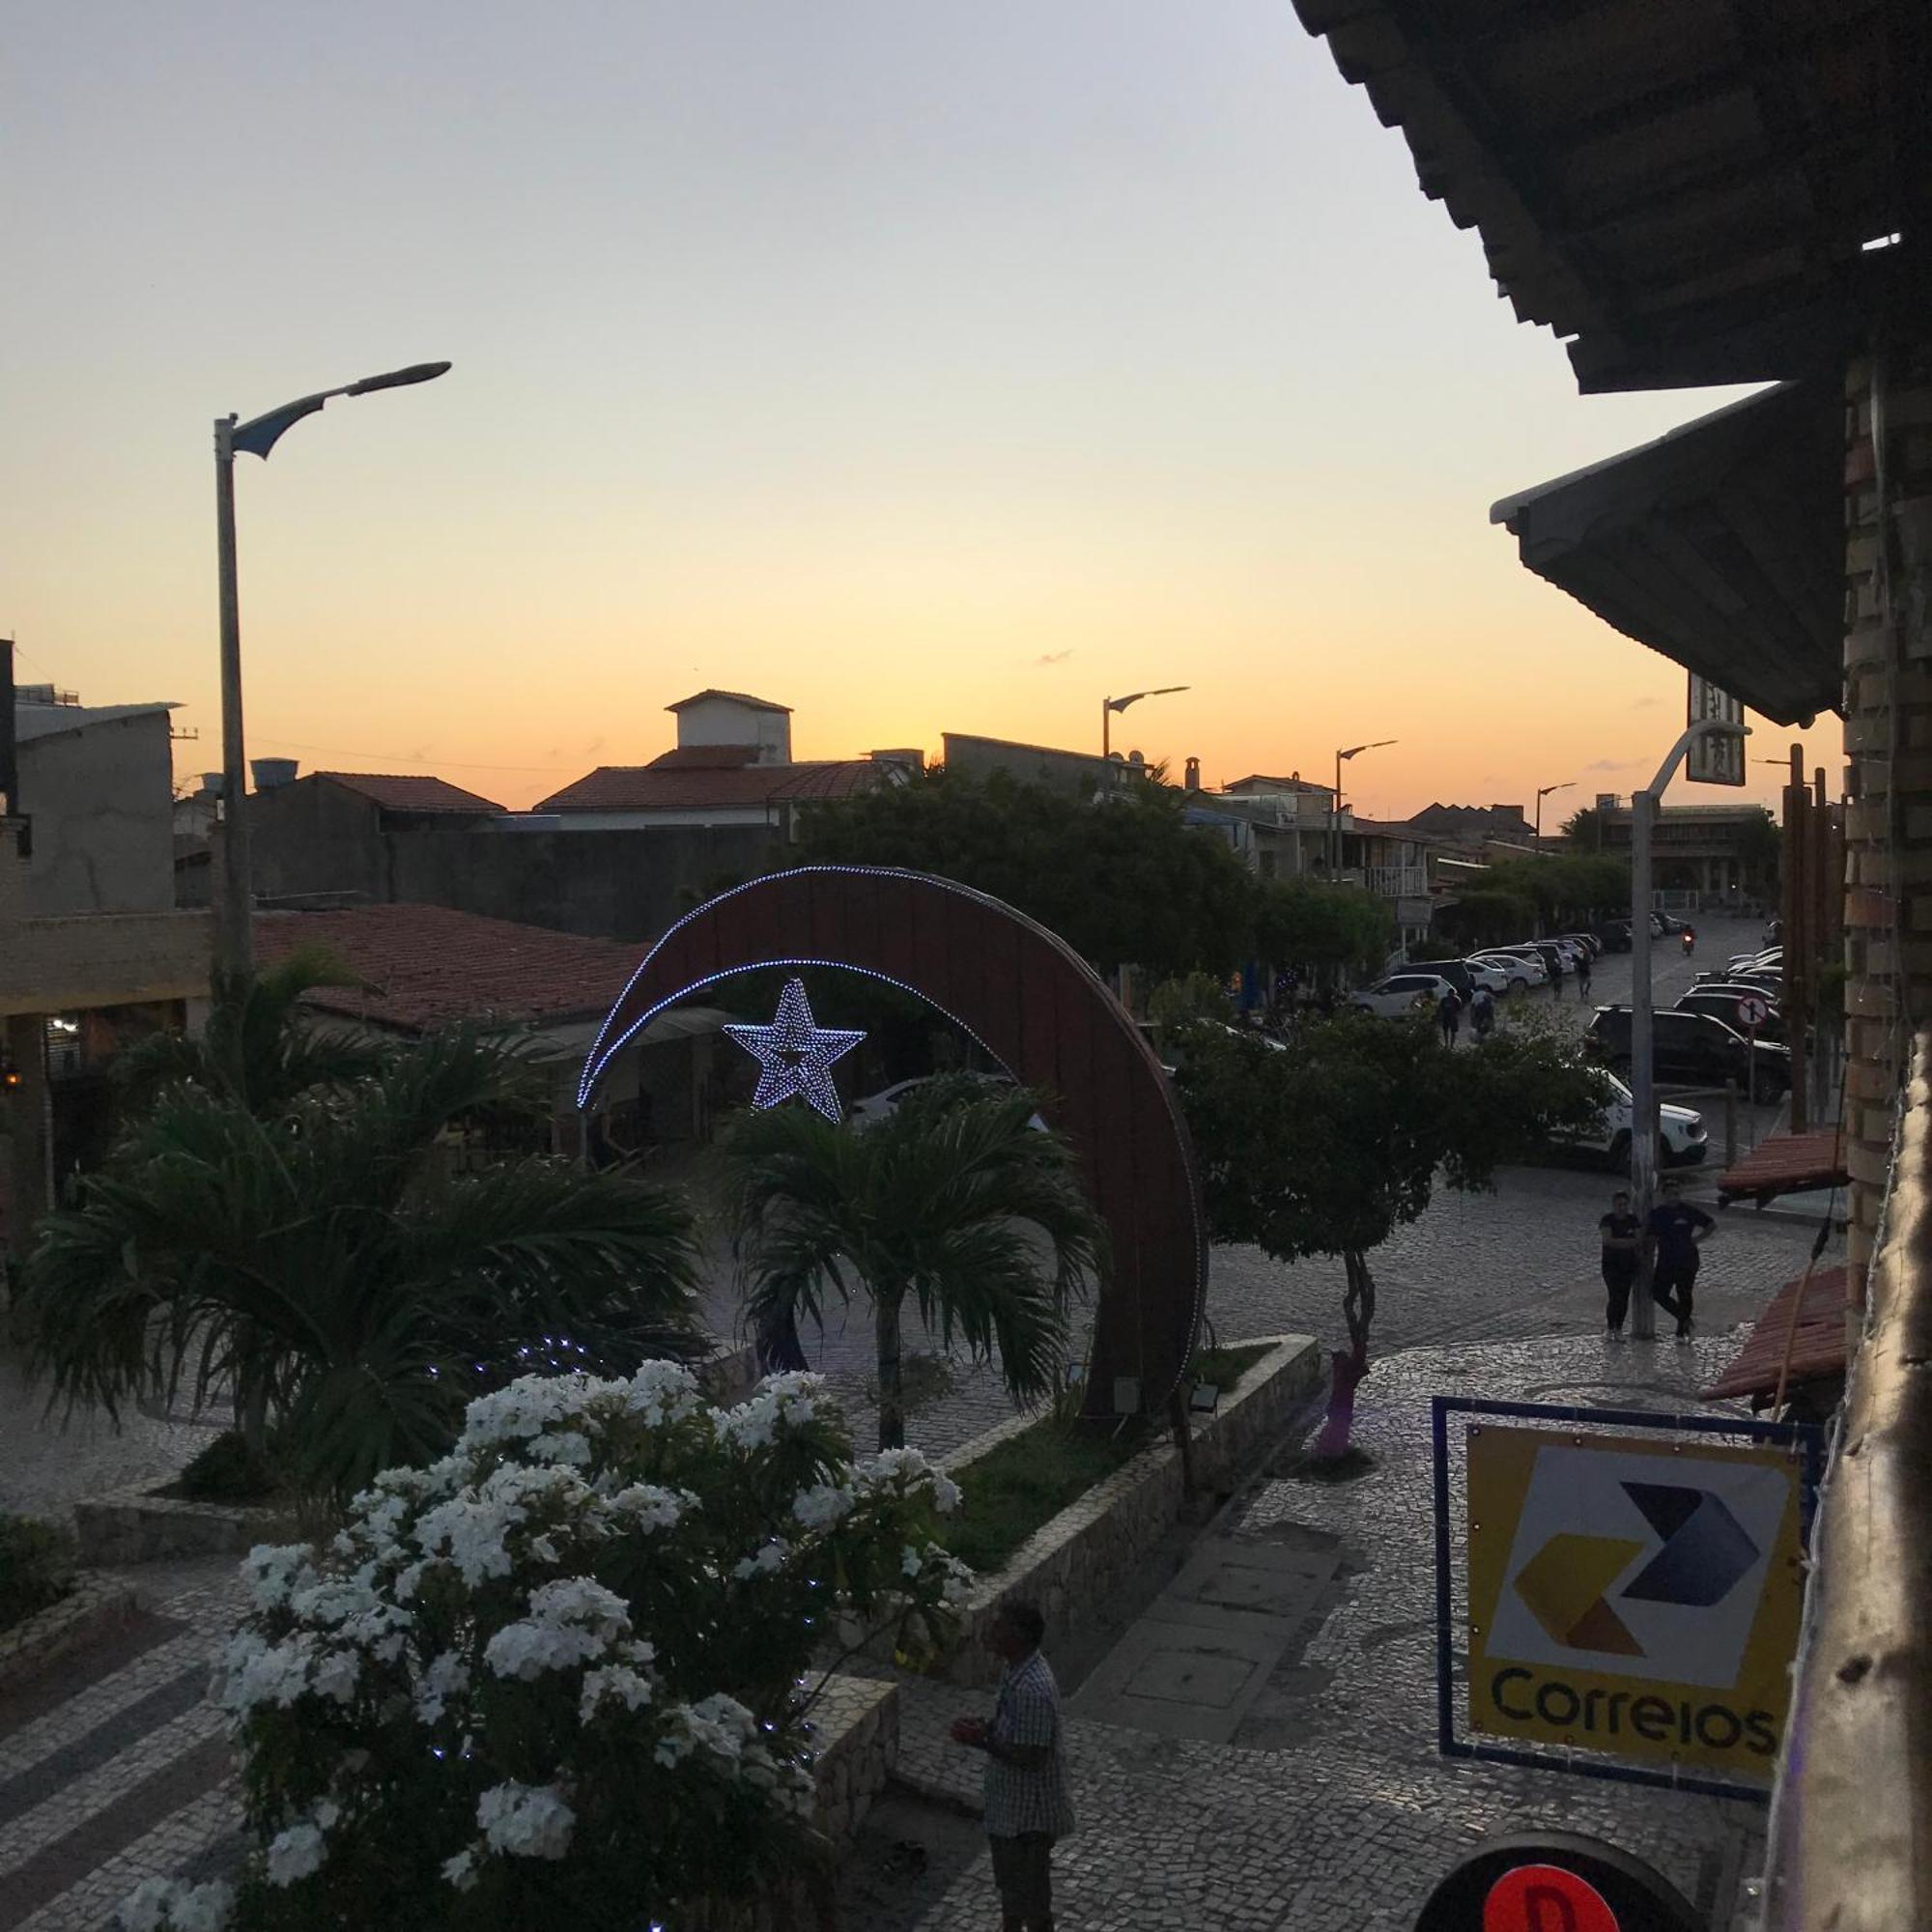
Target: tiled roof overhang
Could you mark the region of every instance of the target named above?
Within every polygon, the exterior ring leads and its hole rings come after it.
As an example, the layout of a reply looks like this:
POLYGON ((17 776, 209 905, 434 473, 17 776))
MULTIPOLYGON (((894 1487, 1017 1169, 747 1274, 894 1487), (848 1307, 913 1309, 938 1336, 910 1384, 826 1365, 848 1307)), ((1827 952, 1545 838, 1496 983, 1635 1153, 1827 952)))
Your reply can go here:
POLYGON ((1835 383, 1786 384, 1688 424, 1650 444, 1504 499, 1490 514, 1519 539, 1520 561, 1620 631, 1710 680, 1779 724, 1800 724, 1842 705, 1842 405, 1835 383))
POLYGON ((1922 0, 1293 0, 1305 27, 1325 40, 1344 77, 1364 87, 1383 123, 1403 130, 1424 192, 1481 237, 1495 282, 1520 316, 1565 336, 1579 384, 1586 391, 1785 380, 1834 366, 1865 341, 1877 317, 1921 311, 1927 288, 1927 213, 1932 211, 1932 9, 1922 0), (1864 242, 1895 232, 1905 244, 1866 254, 1864 242))

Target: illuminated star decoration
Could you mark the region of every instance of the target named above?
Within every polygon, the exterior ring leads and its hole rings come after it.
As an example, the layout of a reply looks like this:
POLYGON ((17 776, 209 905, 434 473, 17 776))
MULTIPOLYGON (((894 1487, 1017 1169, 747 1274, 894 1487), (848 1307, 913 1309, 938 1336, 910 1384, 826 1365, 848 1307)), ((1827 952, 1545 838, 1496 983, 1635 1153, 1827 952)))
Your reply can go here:
POLYGON ((822 1029, 814 1024, 803 981, 795 977, 784 984, 773 1022, 768 1026, 730 1024, 722 1030, 759 1061, 760 1072, 753 1103, 758 1109, 770 1108, 797 1094, 835 1123, 842 1119, 842 1108, 829 1066, 866 1038, 865 1032, 822 1029))

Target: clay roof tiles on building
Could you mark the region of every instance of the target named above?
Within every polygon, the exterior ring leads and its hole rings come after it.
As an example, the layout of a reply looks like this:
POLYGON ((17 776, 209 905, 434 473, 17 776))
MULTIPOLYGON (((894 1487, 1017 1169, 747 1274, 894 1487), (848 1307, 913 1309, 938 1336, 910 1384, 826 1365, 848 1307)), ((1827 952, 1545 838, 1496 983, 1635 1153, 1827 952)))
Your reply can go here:
POLYGON ((633 945, 501 921, 432 905, 384 903, 306 912, 258 912, 253 921, 258 957, 267 965, 303 949, 325 950, 364 981, 360 986, 318 988, 307 995, 308 1004, 332 1014, 412 1033, 482 1017, 522 1025, 551 1025, 606 1014, 638 966, 640 949, 633 945))
POLYGON ((867 758, 724 769, 667 766, 601 767, 534 806, 536 812, 607 811, 754 808, 811 799, 847 797, 879 781, 883 769, 867 758))
POLYGON ((320 771, 311 776, 326 779, 371 799, 384 810, 402 812, 439 812, 500 814, 506 808, 437 777, 320 771))

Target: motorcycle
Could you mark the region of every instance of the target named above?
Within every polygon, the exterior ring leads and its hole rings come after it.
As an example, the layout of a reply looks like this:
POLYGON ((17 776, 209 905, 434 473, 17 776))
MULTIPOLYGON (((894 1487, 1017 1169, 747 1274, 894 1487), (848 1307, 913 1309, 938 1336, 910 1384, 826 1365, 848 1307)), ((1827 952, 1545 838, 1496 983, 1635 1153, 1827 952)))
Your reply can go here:
POLYGON ((1693 931, 1687 929, 1682 933, 1682 947, 1684 956, 1688 958, 1693 956, 1695 945, 1695 936, 1693 931))

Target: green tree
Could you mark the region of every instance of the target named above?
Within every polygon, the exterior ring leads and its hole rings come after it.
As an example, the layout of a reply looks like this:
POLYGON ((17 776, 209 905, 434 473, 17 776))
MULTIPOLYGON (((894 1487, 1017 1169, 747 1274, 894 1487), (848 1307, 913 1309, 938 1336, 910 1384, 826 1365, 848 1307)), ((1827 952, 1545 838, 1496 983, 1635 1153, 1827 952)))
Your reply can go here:
POLYGON ((1265 882, 1260 886, 1255 934, 1259 952, 1269 964, 1325 967, 1349 971, 1378 969, 1394 943, 1396 926, 1387 903, 1358 887, 1301 878, 1265 882))
POLYGON ((185 1084, 230 1096, 258 1116, 271 1116, 307 1088, 353 1080, 374 1071, 384 1056, 381 1048, 339 1028, 317 1024, 302 1009, 303 996, 316 988, 357 986, 358 978, 327 951, 304 947, 250 978, 216 972, 208 1025, 199 1038, 178 1032, 159 1032, 132 1045, 118 1057, 111 1072, 131 1114, 144 1113, 167 1086, 185 1084))
POLYGON ((689 1214, 676 1198, 636 1179, 537 1155, 456 1175, 447 1136, 477 1116, 537 1106, 528 1056, 513 1042, 460 1029, 396 1050, 379 1070, 348 1085, 308 1087, 267 1118, 228 1090, 178 1082, 162 1090, 100 1172, 83 1179, 72 1206, 46 1218, 27 1268, 22 1303, 35 1366, 50 1378, 55 1398, 118 1410, 139 1397, 173 1398, 186 1380, 198 1406, 222 1383, 236 1391, 239 1410, 272 1423, 277 1453, 304 1492, 347 1494, 389 1463, 429 1460, 449 1444, 468 1399, 541 1365, 626 1371, 650 1356, 702 1352, 690 1309, 694 1268, 689 1214))
POLYGON ((1595 805, 1579 808, 1562 825, 1562 838, 1577 853, 1597 856, 1605 852, 1605 814, 1595 805))
POLYGON ((1583 923, 1605 912, 1617 910, 1629 915, 1631 887, 1629 866, 1624 859, 1590 855, 1556 854, 1499 863, 1487 868, 1480 890, 1512 894, 1533 901, 1546 924, 1555 929, 1583 923))
POLYGON ((1518 942, 1530 935, 1539 912, 1534 899, 1519 892, 1481 889, 1463 892, 1454 903, 1442 906, 1435 915, 1432 923, 1439 929, 1440 937, 1466 954, 1483 947, 1518 942))
POLYGON ((1099 1267, 1102 1229, 1082 1188, 1073 1153, 1061 1136, 1033 1126, 1036 1097, 1024 1092, 988 1094, 969 1078, 934 1082, 876 1123, 838 1125, 802 1105, 745 1113, 720 1138, 748 1317, 763 1331, 807 1319, 822 1328, 828 1290, 847 1303, 860 1294, 870 1302, 875 1337, 881 1450, 904 1444, 901 1320, 908 1297, 949 1345, 956 1332, 978 1359, 997 1358, 1009 1393, 1023 1401, 1051 1392, 1065 1354, 1069 1300, 1099 1267))
POLYGON ((1178 1079, 1201 1166, 1210 1234, 1216 1240, 1254 1243, 1280 1263, 1334 1254, 1345 1264, 1347 1350, 1334 1351, 1328 1416, 1317 1449, 1331 1456, 1347 1448, 1357 1386, 1367 1372, 1377 1289, 1369 1258, 1396 1227, 1415 1221, 1429 1206, 1438 1173, 1453 1189, 1488 1189, 1498 1165, 1537 1150, 1554 1128, 1586 1126, 1599 1117, 1603 1101, 1590 1074, 1555 1037, 1514 1028, 1466 1052, 1446 1050, 1430 1022, 1346 1014, 1299 1027, 1284 1051, 1248 1037, 1205 1027, 1189 1037, 1178 1079))
POLYGON ((1162 979, 1201 970, 1223 975, 1254 954, 1259 885, 1228 845, 1210 831, 1185 823, 1185 794, 1151 782, 1128 781, 1098 805, 1073 790, 1016 781, 998 771, 983 780, 938 770, 912 782, 810 807, 784 863, 895 867, 930 873, 991 895, 1040 922, 1102 971, 1136 963, 1162 979))

